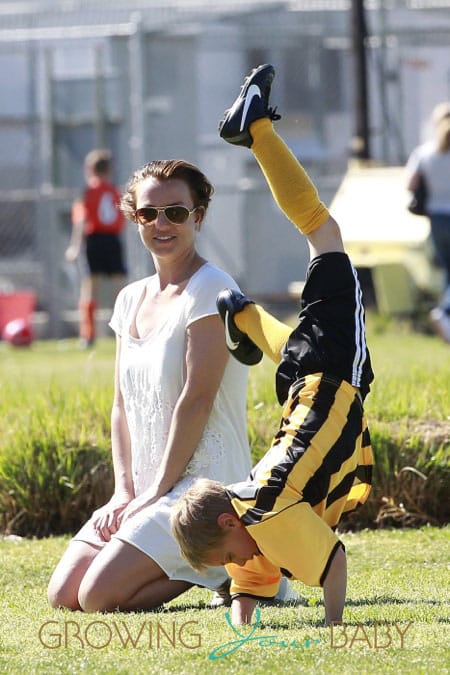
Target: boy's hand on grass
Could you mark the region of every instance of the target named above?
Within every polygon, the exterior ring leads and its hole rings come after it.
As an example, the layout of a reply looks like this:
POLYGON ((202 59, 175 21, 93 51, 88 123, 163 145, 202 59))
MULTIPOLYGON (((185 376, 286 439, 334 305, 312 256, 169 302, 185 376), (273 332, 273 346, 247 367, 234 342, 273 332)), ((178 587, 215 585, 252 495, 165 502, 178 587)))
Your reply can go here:
POLYGON ((231 611, 231 619, 233 625, 249 624, 251 621, 252 615, 258 601, 254 598, 243 596, 239 596, 232 600, 231 611))
POLYGON ((93 524, 95 528, 104 541, 110 541, 112 535, 116 533, 120 526, 120 518, 123 512, 132 499, 131 495, 122 494, 118 495, 113 495, 109 502, 95 511, 93 515, 93 524))
POLYGON ((325 621, 326 625, 342 622, 342 618, 344 607, 346 594, 347 572, 347 567, 345 550, 340 546, 334 556, 323 584, 323 589, 325 609, 325 621))

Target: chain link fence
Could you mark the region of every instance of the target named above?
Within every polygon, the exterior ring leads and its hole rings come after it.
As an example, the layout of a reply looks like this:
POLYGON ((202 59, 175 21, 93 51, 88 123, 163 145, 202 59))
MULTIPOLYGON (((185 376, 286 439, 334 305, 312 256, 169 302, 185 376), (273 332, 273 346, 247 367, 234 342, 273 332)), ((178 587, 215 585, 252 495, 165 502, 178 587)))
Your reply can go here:
MULTIPOLYGON (((288 234, 275 244, 271 235, 257 245, 245 235, 246 221, 258 221, 268 234, 281 216, 275 212, 264 184, 248 156, 218 143, 216 128, 222 112, 233 99, 242 74, 258 63, 270 61, 278 65, 273 97, 283 113, 280 130, 308 168, 326 202, 330 201, 346 169, 353 123, 352 55, 347 4, 309 1, 305 2, 153 3, 73 3, 73 13, 32 12, 3 22, 0 31, 0 148, 0 292, 34 288, 42 323, 36 332, 44 337, 62 337, 76 333, 76 312, 80 270, 64 261, 64 251, 69 241, 71 204, 83 188, 83 157, 94 147, 109 147, 114 154, 116 182, 123 186, 133 170, 153 157, 181 156, 200 165, 216 185, 216 198, 201 243, 206 255, 232 273, 247 290, 277 296, 307 267, 307 251, 288 234), (277 247, 277 263, 271 262, 273 245, 277 247)), ((450 97, 450 68, 448 62, 450 23, 446 7, 422 4, 420 8, 392 0, 367 11, 370 33, 368 40, 372 158, 388 164, 402 164, 413 146, 420 142, 424 121, 436 102, 450 97)), ((130 280, 152 272, 152 265, 130 224, 125 239, 130 280)))

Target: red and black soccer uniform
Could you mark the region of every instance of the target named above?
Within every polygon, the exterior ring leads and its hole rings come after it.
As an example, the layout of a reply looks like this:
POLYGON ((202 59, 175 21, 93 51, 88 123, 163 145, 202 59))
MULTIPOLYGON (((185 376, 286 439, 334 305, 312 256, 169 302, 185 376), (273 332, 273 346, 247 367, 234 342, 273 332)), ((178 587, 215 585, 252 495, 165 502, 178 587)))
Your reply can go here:
POLYGON ((85 225, 84 231, 85 237, 87 263, 91 274, 122 275, 126 274, 122 245, 120 235, 124 227, 125 219, 119 208, 120 200, 120 193, 114 185, 102 179, 96 178, 90 181, 83 198, 83 218, 85 225))

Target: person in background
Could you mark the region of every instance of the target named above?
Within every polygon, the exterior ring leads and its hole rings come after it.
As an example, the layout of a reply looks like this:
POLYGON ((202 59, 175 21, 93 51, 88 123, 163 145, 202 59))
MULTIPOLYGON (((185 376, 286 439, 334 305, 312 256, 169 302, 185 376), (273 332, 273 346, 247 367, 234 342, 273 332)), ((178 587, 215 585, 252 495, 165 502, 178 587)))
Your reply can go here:
POLYGON ((430 221, 431 237, 436 257, 444 272, 444 289, 438 306, 432 309, 430 315, 431 322, 435 330, 446 342, 450 343, 450 102, 443 102, 436 106, 432 115, 433 136, 432 140, 416 148, 411 154, 407 163, 407 188, 413 192, 417 187, 420 174, 424 179, 427 190, 426 210, 430 221))
POLYGON ((97 308, 100 277, 105 276, 111 281, 113 298, 124 285, 126 272, 121 234, 126 223, 120 208, 120 192, 111 181, 112 173, 112 160, 111 151, 104 149, 96 149, 87 154, 84 163, 86 186, 83 198, 74 202, 72 206, 72 229, 71 240, 65 254, 66 261, 73 262, 78 259, 84 247, 85 258, 83 262, 79 304, 79 328, 80 346, 89 347, 94 344, 96 335, 95 313, 97 308))
MULTIPOLYGON (((219 590, 221 600, 229 602, 229 579, 224 568, 211 569, 207 575, 201 576, 183 559, 170 531, 170 514, 173 503, 200 476, 229 482, 243 479, 248 473, 251 463, 246 424, 246 400, 248 368, 229 356, 215 298, 224 286, 239 290, 232 276, 205 260, 197 251, 197 242, 213 192, 213 186, 199 168, 183 160, 156 160, 135 172, 122 198, 122 212, 135 223, 142 243, 152 257, 156 273, 128 285, 118 294, 110 324, 117 336, 115 387, 111 421, 111 434, 115 489, 110 501, 96 511, 73 539, 51 578, 48 593, 50 605, 87 611, 133 610, 157 607, 182 593, 195 584, 219 590)), ((253 363, 243 348, 239 354, 246 363, 253 363)))

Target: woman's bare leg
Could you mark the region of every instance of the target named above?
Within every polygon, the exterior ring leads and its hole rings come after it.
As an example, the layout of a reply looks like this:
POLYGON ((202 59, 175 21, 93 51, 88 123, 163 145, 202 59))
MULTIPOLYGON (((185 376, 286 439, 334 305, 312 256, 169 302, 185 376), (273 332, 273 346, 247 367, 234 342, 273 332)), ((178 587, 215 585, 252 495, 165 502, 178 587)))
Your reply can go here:
POLYGON ((117 539, 112 539, 96 557, 92 562, 81 582, 78 595, 78 600, 82 609, 87 612, 121 610, 151 609, 171 600, 187 590, 192 586, 189 582, 170 580, 164 572, 152 558, 133 546, 117 539))
POLYGON ((81 610, 78 600, 78 593, 80 584, 87 570, 96 556, 97 556, 101 548, 81 541, 71 541, 63 556, 54 571, 50 580, 48 588, 48 599, 51 607, 56 608, 63 607, 74 610, 81 610))

